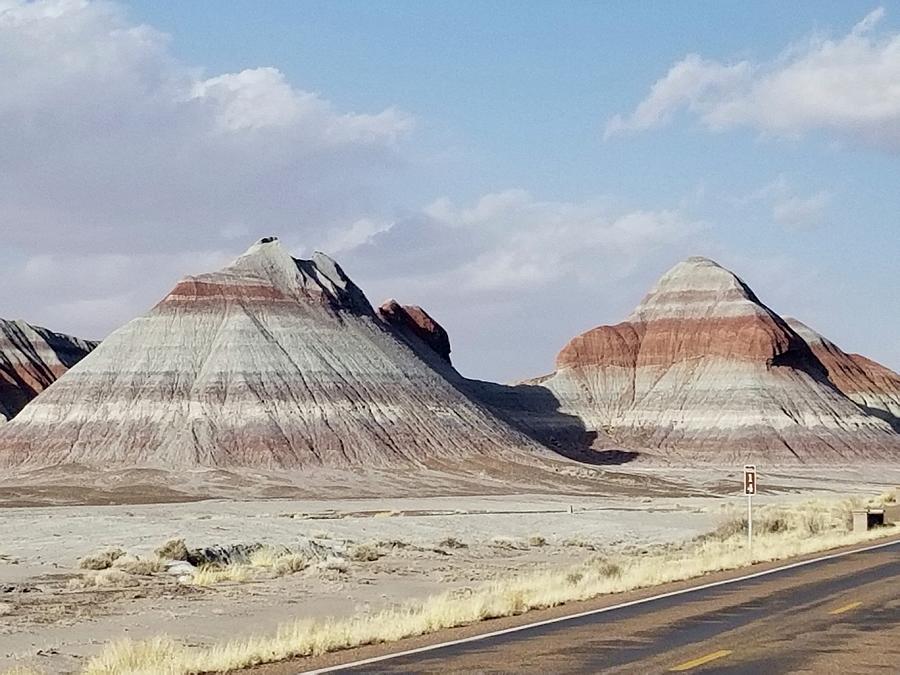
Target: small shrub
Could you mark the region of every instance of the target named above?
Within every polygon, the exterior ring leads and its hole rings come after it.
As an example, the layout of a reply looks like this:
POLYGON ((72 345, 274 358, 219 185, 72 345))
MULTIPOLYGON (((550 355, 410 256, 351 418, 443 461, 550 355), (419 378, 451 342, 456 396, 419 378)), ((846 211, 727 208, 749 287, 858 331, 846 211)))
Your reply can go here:
POLYGON ((171 539, 161 547, 157 549, 155 553, 160 559, 167 560, 175 560, 184 561, 188 560, 188 551, 184 539, 171 539))
POLYGON ((566 583, 574 586, 580 583, 584 577, 583 573, 577 572, 569 572, 566 577, 566 583))
POLYGON ((196 570, 191 578, 190 583, 197 586, 206 587, 225 582, 234 582, 239 583, 244 582, 251 578, 253 572, 251 567, 247 565, 231 565, 223 566, 212 564, 202 566, 196 570))
POLYGON ((309 567, 310 561, 305 557, 299 554, 286 554, 276 559, 273 569, 274 573, 278 576, 285 576, 303 571, 309 567))
POLYGON ((120 557, 114 561, 113 567, 121 570, 129 574, 143 576, 148 576, 162 572, 165 568, 163 561, 159 559, 147 559, 126 555, 120 557))
POLYGON ((371 544, 358 544, 351 550, 350 557, 353 561, 362 562, 370 562, 378 560, 383 554, 379 551, 377 547, 371 544))
POLYGON ((137 585, 138 581, 131 575, 121 570, 113 568, 110 568, 97 571, 89 571, 77 578, 70 579, 68 583, 69 590, 82 590, 100 588, 123 588, 137 585))
POLYGON ((529 538, 528 542, 529 546, 534 547, 542 547, 547 545, 547 540, 542 536, 534 535, 529 538))
POLYGON ((439 547, 446 549, 461 549, 468 548, 468 544, 465 543, 453 537, 448 537, 443 540, 439 543, 439 547))
POLYGON ((623 572, 622 568, 619 564, 609 561, 600 559, 602 560, 597 561, 596 571, 599 576, 605 578, 616 578, 621 577, 623 572))
POLYGON ((125 551, 118 548, 111 548, 96 552, 79 560, 79 567, 82 569, 98 571, 110 568, 117 559, 125 555, 125 551))

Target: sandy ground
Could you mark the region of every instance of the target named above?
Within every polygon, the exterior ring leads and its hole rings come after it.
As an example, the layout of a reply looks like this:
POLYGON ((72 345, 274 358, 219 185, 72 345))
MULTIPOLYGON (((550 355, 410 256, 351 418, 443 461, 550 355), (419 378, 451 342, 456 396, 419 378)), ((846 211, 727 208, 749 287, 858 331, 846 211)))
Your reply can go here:
MULTIPOLYGON (((504 494, 363 499, 324 499, 218 500, 140 505, 0 507, 0 671, 15 665, 32 665, 48 673, 77 671, 84 659, 110 640, 166 635, 195 644, 272 631, 280 624, 298 618, 365 612, 448 589, 470 587, 483 581, 538 568, 563 567, 604 552, 633 551, 658 543, 681 541, 713 528, 730 508, 744 509, 737 472, 718 470, 630 469, 604 472, 606 489, 593 494, 504 494), (290 547, 311 539, 343 557, 358 544, 376 544, 382 556, 372 561, 349 561, 347 570, 312 569, 282 577, 197 588, 169 574, 133 578, 128 586, 73 591, 68 582, 79 576, 78 559, 105 547, 118 547, 145 556, 173 537, 184 538, 190 547, 259 543, 290 547), (446 544, 447 538, 457 539, 461 548, 446 544)), ((900 468, 839 469, 807 467, 801 470, 761 472, 758 502, 800 500, 813 496, 879 493, 900 485, 900 468)))

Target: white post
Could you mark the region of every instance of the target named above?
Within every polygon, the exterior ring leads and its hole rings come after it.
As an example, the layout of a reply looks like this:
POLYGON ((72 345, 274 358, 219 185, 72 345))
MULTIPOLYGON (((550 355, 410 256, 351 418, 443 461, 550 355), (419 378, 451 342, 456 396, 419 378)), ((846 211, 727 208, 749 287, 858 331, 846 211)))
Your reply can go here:
POLYGON ((752 517, 752 493, 748 493, 747 497, 748 499, 748 553, 752 563, 752 534, 753 530, 752 517))

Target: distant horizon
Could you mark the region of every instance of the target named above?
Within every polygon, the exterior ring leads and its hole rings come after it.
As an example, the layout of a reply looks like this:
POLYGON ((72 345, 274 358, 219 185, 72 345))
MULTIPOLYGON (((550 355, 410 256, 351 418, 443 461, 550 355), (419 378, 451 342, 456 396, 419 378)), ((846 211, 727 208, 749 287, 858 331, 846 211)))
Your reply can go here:
POLYGON ((838 1, 668 4, 624 5, 497 2, 436 4, 347 0, 267 3, 23 0, 0 0, 0 237, 1 316, 97 340, 151 308, 182 276, 219 269, 261 236, 277 233, 296 257, 320 248, 338 261, 376 307, 386 298, 421 306, 449 331, 454 363, 465 376, 511 382, 547 373, 567 340, 593 327, 622 321, 664 271, 693 254, 711 258, 743 279, 773 312, 799 319, 843 349, 900 371, 900 194, 897 190, 900 132, 900 10, 838 1))

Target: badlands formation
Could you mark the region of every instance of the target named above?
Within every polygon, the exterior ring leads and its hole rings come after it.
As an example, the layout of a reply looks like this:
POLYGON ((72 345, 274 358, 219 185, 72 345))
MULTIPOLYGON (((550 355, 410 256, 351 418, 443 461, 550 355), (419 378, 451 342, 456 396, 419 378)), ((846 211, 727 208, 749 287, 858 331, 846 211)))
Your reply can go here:
POLYGON ((89 356, 3 428, 0 437, 0 464, 38 466, 72 463, 106 467, 248 467, 256 469, 375 468, 403 463, 440 468, 465 462, 469 470, 478 470, 480 461, 536 464, 545 449, 506 425, 463 394, 418 355, 432 350, 426 340, 448 360, 450 342, 423 311, 394 304, 378 314, 336 263, 319 252, 310 260, 294 260, 275 238, 265 238, 222 271, 184 278, 152 311, 114 332, 89 356))
MULTIPOLYGON (((596 471, 565 462, 565 458, 592 465, 630 462, 732 465, 747 461, 775 464, 896 461, 900 454, 900 376, 860 356, 847 354, 797 321, 787 322, 765 306, 737 276, 706 258, 689 258, 666 273, 623 324, 597 327, 573 339, 559 354, 555 373, 515 386, 464 379, 451 365, 448 333, 422 308, 390 300, 376 310, 333 260, 317 252, 311 260, 294 260, 275 238, 262 239, 223 271, 184 278, 152 311, 119 329, 0 429, 0 466, 133 468, 322 469, 356 470, 375 492, 383 489, 372 470, 385 469, 395 483, 397 465, 442 471, 444 476, 492 476, 512 486, 515 466, 523 483, 575 487, 582 477, 597 490, 596 471)), ((92 346, 71 339, 53 362, 42 347, 37 392, 92 346)))
POLYGON ((879 412, 894 411, 897 376, 886 369, 808 337, 809 343, 758 299, 743 281, 711 260, 691 257, 666 273, 623 324, 597 327, 575 338, 558 354, 556 372, 532 382, 549 390, 559 399, 561 411, 580 418, 586 426, 623 447, 654 450, 662 459, 728 463, 763 460, 770 464, 798 462, 838 462, 859 459, 882 461, 900 458, 900 437, 879 412))
POLYGON ((0 319, 0 423, 12 418, 30 401, 88 354, 97 344, 28 324, 23 321, 11 321, 0 319))
POLYGON ((788 325, 805 340, 827 371, 829 380, 835 387, 869 413, 885 420, 900 434, 900 376, 884 366, 858 354, 847 354, 836 345, 796 319, 786 318, 788 325))

